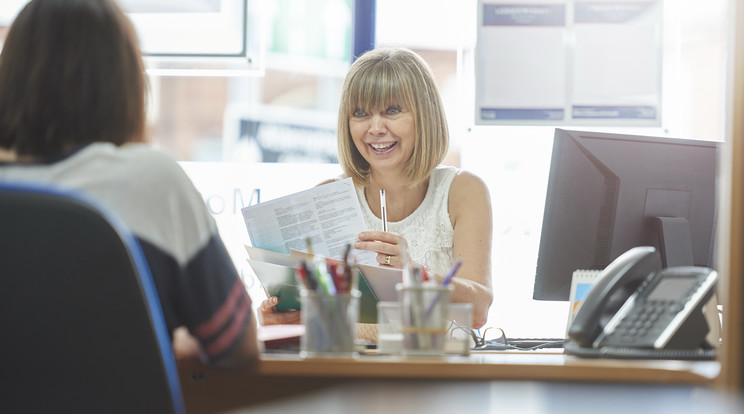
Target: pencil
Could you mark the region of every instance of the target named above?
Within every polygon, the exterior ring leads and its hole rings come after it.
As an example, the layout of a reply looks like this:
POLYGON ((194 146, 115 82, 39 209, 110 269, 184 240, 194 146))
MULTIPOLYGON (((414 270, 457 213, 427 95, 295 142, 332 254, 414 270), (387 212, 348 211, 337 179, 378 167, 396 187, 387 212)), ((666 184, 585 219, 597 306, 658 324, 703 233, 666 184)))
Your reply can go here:
POLYGON ((306 243, 307 253, 312 256, 314 255, 313 252, 312 242, 310 237, 306 237, 305 241, 306 243))

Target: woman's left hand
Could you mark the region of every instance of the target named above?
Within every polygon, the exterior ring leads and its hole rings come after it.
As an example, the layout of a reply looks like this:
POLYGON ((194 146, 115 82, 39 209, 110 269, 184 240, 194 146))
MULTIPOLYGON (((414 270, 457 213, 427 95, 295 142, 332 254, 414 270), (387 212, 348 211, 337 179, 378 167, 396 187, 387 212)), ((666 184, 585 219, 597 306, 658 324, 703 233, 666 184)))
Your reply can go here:
POLYGON ((277 312, 275 306, 279 302, 279 298, 275 297, 271 297, 264 300, 258 307, 258 321, 262 326, 284 324, 297 324, 301 323, 301 311, 295 311, 277 312))
POLYGON ((371 251, 377 254, 377 262, 381 265, 397 268, 402 268, 404 263, 410 263, 410 257, 408 251, 407 240, 403 237, 394 233, 378 231, 365 231, 358 234, 359 239, 354 245, 355 249, 371 251))

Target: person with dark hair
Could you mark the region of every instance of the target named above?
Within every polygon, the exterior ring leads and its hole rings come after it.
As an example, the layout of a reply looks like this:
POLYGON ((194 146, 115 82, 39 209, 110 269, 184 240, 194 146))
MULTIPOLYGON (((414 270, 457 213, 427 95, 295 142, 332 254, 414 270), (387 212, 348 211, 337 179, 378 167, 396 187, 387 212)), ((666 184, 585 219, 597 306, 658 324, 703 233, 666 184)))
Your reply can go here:
MULTIPOLYGON (((369 231, 360 233, 354 248, 376 252, 379 265, 401 268, 405 263, 416 263, 429 270, 439 282, 459 258, 463 263, 453 281, 452 302, 473 303, 473 327, 478 328, 485 325, 492 300, 491 278, 492 212, 488 188, 480 178, 465 170, 440 165, 448 151, 449 139, 448 124, 435 80, 428 65, 419 55, 408 49, 397 47, 384 47, 365 52, 351 66, 344 83, 338 117, 338 155, 345 177, 352 177, 369 231), (387 232, 383 230, 380 197, 381 188, 386 192, 387 232)), ((273 310, 277 298, 269 298, 260 305, 259 312, 263 323, 285 323, 298 320, 297 312, 278 313, 273 310)))
POLYGON ((199 193, 175 160, 150 148, 146 143, 146 103, 147 80, 135 30, 127 17, 113 0, 32 0, 25 6, 11 25, 0 58, 0 149, 7 161, 0 163, 0 181, 46 183, 83 193, 109 209, 122 219, 138 239, 149 265, 159 296, 168 329, 171 333, 189 331, 183 338, 196 339, 198 353, 210 363, 224 365, 239 365, 256 362, 260 350, 250 298, 219 236, 215 223, 199 193))

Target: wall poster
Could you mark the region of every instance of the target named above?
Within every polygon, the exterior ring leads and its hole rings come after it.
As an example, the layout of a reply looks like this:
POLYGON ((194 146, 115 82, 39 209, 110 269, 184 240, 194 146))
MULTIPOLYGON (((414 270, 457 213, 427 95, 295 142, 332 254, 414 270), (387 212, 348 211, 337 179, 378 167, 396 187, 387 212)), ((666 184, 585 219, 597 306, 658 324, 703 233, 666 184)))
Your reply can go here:
POLYGON ((633 1, 627 0, 510 0, 506 2, 479 0, 478 31, 475 57, 476 107, 476 124, 506 125, 511 124, 556 125, 570 124, 620 126, 659 126, 661 110, 662 36, 662 0, 633 1))

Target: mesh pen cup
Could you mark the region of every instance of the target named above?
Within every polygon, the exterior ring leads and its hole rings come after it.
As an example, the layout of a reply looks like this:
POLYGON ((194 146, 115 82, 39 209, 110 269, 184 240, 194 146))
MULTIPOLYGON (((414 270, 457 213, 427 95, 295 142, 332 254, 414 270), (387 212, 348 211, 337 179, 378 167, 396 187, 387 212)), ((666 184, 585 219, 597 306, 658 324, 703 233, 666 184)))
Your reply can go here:
POLYGON ((335 358, 342 357, 352 358, 358 356, 355 347, 356 326, 359 315, 359 299, 361 295, 358 290, 336 294, 329 294, 303 289, 300 293, 301 307, 302 311, 301 318, 306 330, 300 341, 300 355, 304 358, 331 357, 335 358))
POLYGON ((405 286, 398 283, 397 288, 402 313, 403 355, 422 355, 426 356, 439 355, 444 355, 449 322, 447 318, 453 286, 447 286, 424 284, 412 286, 405 286))

